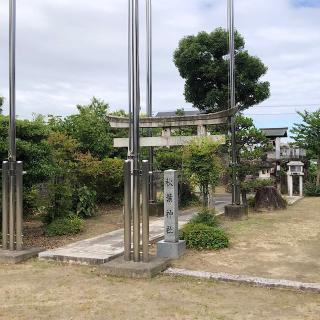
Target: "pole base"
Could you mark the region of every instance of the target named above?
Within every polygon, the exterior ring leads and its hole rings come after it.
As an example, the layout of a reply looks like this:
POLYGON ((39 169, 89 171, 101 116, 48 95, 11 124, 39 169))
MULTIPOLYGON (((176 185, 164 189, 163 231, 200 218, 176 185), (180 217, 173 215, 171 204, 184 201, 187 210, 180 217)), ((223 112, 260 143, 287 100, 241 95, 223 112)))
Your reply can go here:
POLYGON ((169 267, 169 259, 160 258, 154 257, 150 257, 150 261, 146 263, 142 262, 125 261, 123 256, 120 257, 102 265, 101 264, 100 270, 105 274, 111 276, 129 278, 151 278, 157 275, 169 267))
POLYGON ((244 205, 226 205, 225 207, 225 211, 224 213, 225 217, 232 219, 242 219, 243 217, 247 217, 248 213, 248 207, 244 205))
POLYGON ((37 256, 41 252, 45 250, 41 248, 29 248, 31 249, 27 249, 20 251, 0 250, 0 264, 17 264, 37 256))

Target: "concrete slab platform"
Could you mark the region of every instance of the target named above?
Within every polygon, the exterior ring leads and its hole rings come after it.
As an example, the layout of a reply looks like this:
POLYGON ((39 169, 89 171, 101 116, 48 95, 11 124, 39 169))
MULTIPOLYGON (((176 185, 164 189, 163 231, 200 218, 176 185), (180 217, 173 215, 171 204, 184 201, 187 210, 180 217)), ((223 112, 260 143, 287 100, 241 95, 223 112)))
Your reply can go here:
POLYGON ((128 278, 151 278, 155 276, 169 267, 170 263, 170 259, 161 258, 153 257, 155 256, 150 257, 150 262, 147 263, 141 262, 125 261, 123 256, 122 256, 100 266, 100 269, 104 274, 112 276, 128 278))
POLYGON ((27 249, 20 251, 19 251, 0 250, 0 264, 16 264, 27 260, 34 257, 38 256, 38 254, 45 250, 42 248, 29 248, 31 249, 27 249))

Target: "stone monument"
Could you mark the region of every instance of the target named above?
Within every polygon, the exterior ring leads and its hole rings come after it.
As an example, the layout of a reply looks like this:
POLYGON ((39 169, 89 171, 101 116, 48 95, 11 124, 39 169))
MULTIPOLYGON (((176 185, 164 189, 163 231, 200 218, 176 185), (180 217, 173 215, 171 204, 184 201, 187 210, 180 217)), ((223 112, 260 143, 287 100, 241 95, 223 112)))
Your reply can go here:
POLYGON ((164 258, 171 258, 176 259, 183 255, 185 251, 186 247, 185 241, 179 239, 178 216, 178 172, 174 170, 168 170, 164 172, 164 240, 157 243, 157 256, 164 258))

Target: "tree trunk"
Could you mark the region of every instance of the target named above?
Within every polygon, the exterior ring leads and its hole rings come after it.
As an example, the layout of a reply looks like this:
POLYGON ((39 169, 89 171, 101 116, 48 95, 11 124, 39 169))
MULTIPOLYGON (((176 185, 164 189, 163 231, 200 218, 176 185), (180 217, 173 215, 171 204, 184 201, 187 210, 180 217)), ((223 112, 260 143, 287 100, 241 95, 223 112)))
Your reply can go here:
POLYGON ((242 202, 243 205, 248 206, 247 198, 247 194, 246 190, 242 189, 244 190, 241 190, 242 202))
POLYGON ((284 200, 276 188, 268 186, 269 187, 264 187, 259 189, 256 194, 255 199, 255 205, 254 210, 258 211, 263 210, 269 210, 269 211, 282 209, 286 209, 287 205, 286 201, 284 200))
POLYGON ((204 208, 208 207, 208 201, 209 197, 208 196, 209 192, 208 191, 208 187, 204 186, 201 187, 202 191, 202 202, 203 202, 202 204, 204 208))
POLYGON ((317 175, 316 186, 320 186, 320 156, 318 157, 317 166, 317 175))

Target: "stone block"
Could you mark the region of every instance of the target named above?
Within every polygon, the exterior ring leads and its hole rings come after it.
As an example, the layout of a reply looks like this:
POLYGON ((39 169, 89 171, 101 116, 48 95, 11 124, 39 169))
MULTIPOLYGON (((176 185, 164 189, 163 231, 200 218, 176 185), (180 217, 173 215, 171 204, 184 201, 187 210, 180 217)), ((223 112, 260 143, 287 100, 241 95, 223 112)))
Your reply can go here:
POLYGON ((165 258, 176 259, 180 258, 185 252, 186 250, 186 243, 184 240, 180 240, 177 242, 167 242, 163 240, 157 243, 157 256, 161 258, 165 258))

